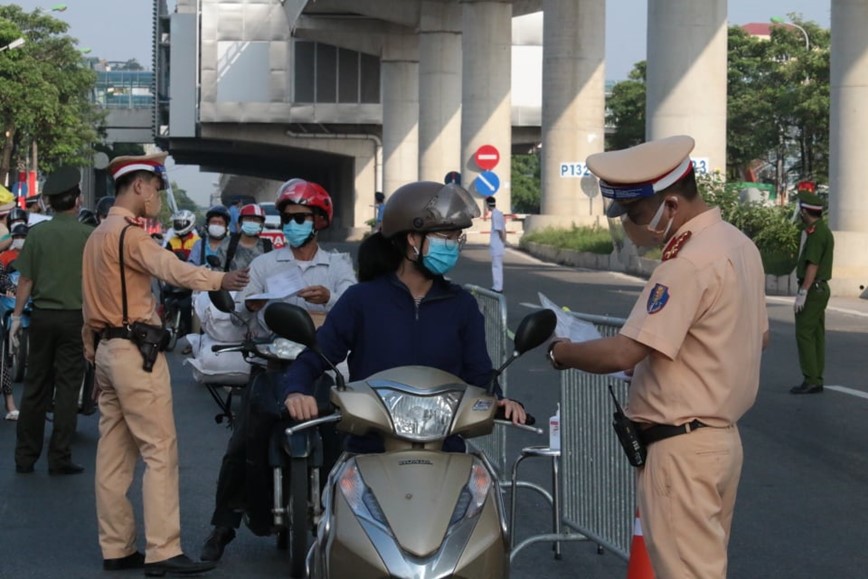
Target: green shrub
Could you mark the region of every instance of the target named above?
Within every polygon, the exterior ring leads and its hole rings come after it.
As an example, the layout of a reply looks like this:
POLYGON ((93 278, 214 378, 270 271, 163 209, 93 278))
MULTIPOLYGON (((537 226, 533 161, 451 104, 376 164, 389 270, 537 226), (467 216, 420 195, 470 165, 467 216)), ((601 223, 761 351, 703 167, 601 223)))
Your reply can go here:
POLYGON ((613 242, 608 231, 599 227, 578 227, 574 225, 569 229, 549 227, 524 234, 520 242, 521 248, 526 248, 530 242, 583 252, 587 252, 607 255, 613 252, 613 242))

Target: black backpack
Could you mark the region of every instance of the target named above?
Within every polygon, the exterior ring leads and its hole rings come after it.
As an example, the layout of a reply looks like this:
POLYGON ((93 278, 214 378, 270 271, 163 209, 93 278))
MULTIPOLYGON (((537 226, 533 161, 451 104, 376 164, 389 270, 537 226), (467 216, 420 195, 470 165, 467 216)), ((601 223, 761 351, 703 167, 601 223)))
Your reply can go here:
MULTIPOLYGON (((230 236, 229 245, 227 251, 226 262, 224 265, 224 272, 228 272, 230 268, 230 265, 234 259, 240 240, 241 233, 235 233, 230 236)), ((273 248, 273 243, 269 238, 260 237, 259 242, 263 243, 263 252, 266 253, 270 252, 273 248)))

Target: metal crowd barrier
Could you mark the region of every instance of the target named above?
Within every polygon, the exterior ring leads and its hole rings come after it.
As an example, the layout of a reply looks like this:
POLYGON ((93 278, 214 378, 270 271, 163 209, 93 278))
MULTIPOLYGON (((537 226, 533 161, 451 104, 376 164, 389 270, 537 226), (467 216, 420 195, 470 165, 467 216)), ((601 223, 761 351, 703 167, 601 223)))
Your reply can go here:
MULTIPOLYGON (((511 353, 509 342, 507 323, 507 306, 505 297, 499 293, 473 285, 468 284, 463 287, 474 296, 485 321, 485 330, 488 353, 495 367, 511 353)), ((506 456, 506 429, 501 426, 496 426, 492 434, 482 437, 478 437, 468 441, 471 446, 485 455, 494 467, 500 481, 508 480, 509 467, 506 456)), ((507 370, 500 377, 499 382, 504 394, 507 394, 507 370)))
MULTIPOLYGON (((575 369, 561 372, 561 455, 562 523, 625 560, 629 559, 635 504, 635 474, 618 442, 611 425, 614 408, 608 389, 611 385, 622 406, 627 402, 627 382, 611 376, 590 374, 575 369)), ((615 335, 624 324, 624 319, 591 315, 571 312, 574 317, 594 324, 604 337, 615 335)))

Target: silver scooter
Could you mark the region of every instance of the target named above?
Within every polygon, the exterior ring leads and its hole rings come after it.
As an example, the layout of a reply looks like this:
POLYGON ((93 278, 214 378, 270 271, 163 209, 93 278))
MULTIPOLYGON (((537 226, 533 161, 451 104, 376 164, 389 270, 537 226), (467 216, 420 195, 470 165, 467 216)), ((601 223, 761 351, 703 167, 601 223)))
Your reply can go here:
MULTIPOLYGON (((337 412, 333 415, 317 418, 287 429, 287 437, 325 422, 337 422, 337 429, 353 435, 376 433, 383 437, 384 453, 355 455, 345 453, 331 471, 323 496, 323 511, 317 526, 317 535, 306 560, 309 578, 468 578, 509 577, 509 543, 503 502, 495 471, 483 454, 443 452, 442 447, 447 436, 458 435, 468 438, 490 434, 496 422, 513 423, 496 420, 497 405, 493 390, 495 379, 518 356, 544 343, 554 332, 556 317, 549 309, 527 315, 515 333, 515 353, 495 372, 488 390, 467 384, 456 376, 434 368, 419 366, 397 367, 348 384, 339 378, 330 395, 337 412)), ((280 335, 306 346, 327 360, 316 344, 314 326, 306 311, 284 303, 266 312, 270 326, 280 335)))

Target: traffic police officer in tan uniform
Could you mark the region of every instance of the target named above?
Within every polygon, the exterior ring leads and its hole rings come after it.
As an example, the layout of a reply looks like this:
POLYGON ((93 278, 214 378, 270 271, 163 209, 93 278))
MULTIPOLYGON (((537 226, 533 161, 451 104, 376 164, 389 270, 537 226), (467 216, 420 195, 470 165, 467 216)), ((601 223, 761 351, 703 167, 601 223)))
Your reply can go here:
POLYGON ((78 168, 66 166, 49 175, 43 191, 55 213, 53 219, 32 227, 25 244, 16 260, 16 267, 20 273, 15 306, 11 319, 10 335, 13 347, 17 347, 21 317, 28 301, 32 296, 33 308, 31 316, 28 362, 18 424, 15 460, 17 473, 31 473, 43 447, 46 413, 53 402, 53 427, 48 450, 49 475, 71 475, 83 472, 83 467, 72 462, 71 446, 77 423, 78 395, 85 369, 81 333, 82 320, 81 255, 92 228, 78 222, 77 217, 81 205, 80 172, 78 168))
POLYGON ((588 168, 600 178, 601 192, 612 203, 607 210, 608 217, 621 216, 626 233, 639 247, 665 243, 661 263, 654 271, 618 336, 580 343, 554 341, 549 349, 550 362, 557 368, 575 368, 596 373, 634 370, 627 412, 647 447, 646 462, 637 472, 637 495, 644 535, 656 576, 660 579, 681 578, 724 578, 727 570, 727 546, 743 457, 737 422, 753 404, 758 390, 761 353, 768 340, 768 322, 764 298, 764 274, 759 253, 752 241, 721 218, 719 209, 708 207, 697 191, 693 167, 689 157, 695 141, 689 136, 675 136, 623 150, 596 154, 587 159, 588 168))
POLYGON ((805 237, 797 263, 796 274, 799 286, 794 304, 796 337, 803 382, 789 390, 793 394, 811 394, 823 392, 825 357, 825 312, 830 296, 828 281, 832 275, 834 244, 834 237, 823 217, 824 204, 822 198, 810 191, 801 191, 798 197, 801 217, 805 225, 805 237))
POLYGON ((117 198, 106 219, 92 233, 83 255, 84 335, 87 359, 94 362, 101 414, 96 463, 96 501, 100 543, 106 571, 144 567, 146 575, 201 573, 214 567, 212 562, 194 562, 182 554, 180 539, 178 456, 169 371, 165 357, 159 350, 162 333, 151 288, 152 276, 176 286, 199 290, 241 290, 249 280, 246 270, 223 273, 188 264, 161 248, 139 224, 139 219, 159 217, 161 206, 161 191, 167 187, 164 164, 166 154, 116 157, 107 167, 115 182, 117 198), (144 556, 136 550, 136 526, 131 503, 127 497, 139 455, 146 463, 142 487, 146 548, 144 556))

